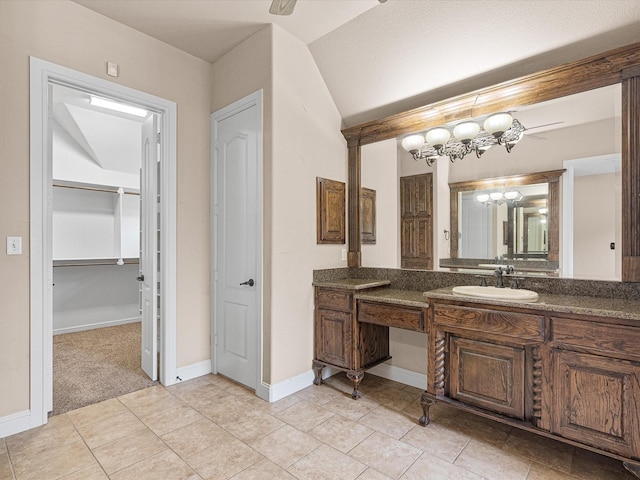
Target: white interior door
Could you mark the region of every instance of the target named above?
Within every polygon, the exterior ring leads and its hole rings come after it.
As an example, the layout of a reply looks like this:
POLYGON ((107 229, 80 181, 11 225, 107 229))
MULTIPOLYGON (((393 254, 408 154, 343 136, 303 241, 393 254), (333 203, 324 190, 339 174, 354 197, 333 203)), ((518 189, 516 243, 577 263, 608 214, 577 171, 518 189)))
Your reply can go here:
POLYGON ((138 279, 141 285, 141 305, 142 329, 141 350, 142 354, 141 365, 144 372, 154 381, 158 379, 157 356, 157 314, 158 310, 157 265, 157 207, 156 196, 157 174, 157 130, 156 115, 151 114, 145 121, 142 128, 142 158, 141 181, 141 215, 140 219, 141 229, 140 275, 138 279))
POLYGON ((260 273, 259 250, 261 230, 259 223, 258 171, 259 167, 259 108, 254 104, 232 110, 227 109, 213 114, 212 119, 214 150, 213 155, 214 165, 212 169, 214 194, 213 198, 214 278, 214 335, 215 371, 255 390, 257 385, 258 364, 259 318, 260 273))

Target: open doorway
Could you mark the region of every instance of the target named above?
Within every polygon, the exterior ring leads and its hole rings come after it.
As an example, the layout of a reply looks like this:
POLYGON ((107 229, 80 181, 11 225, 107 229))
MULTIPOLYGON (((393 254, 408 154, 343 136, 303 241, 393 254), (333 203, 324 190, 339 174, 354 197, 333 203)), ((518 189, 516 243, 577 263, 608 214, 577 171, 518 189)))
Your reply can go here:
MULTIPOLYGON (((176 381, 175 335, 176 247, 176 103, 31 57, 31 94, 31 166, 31 232, 30 245, 31 267, 31 394, 30 423, 31 427, 46 423, 53 401, 54 268, 96 268, 108 267, 132 270, 135 289, 135 316, 119 313, 116 320, 128 325, 140 317, 140 305, 151 306, 152 317, 149 322, 142 321, 141 342, 142 355, 147 357, 145 372, 154 380, 159 376, 162 383, 169 386, 176 381), (142 171, 152 172, 136 184, 132 181, 134 172, 119 172, 113 168, 102 168, 109 173, 97 182, 81 176, 82 166, 72 165, 74 179, 54 171, 53 157, 54 117, 54 89, 64 87, 68 93, 83 95, 85 103, 96 97, 147 110, 143 127, 138 130, 141 134, 142 171), (70 204, 69 192, 79 192, 84 196, 80 202, 85 209, 92 203, 103 213, 81 223, 80 228, 70 226, 72 214, 54 219, 54 203, 70 204), (73 231, 89 238, 88 248, 101 247, 102 251, 83 252, 89 257, 64 258, 68 251, 55 260, 61 263, 54 267, 54 226, 56 222, 68 228, 59 228, 58 234, 63 240, 57 255, 71 245, 68 234, 73 231), (136 221, 145 226, 130 228, 135 216, 136 192, 139 198, 148 198, 150 207, 139 209, 141 220, 136 221), (62 260, 94 262, 108 260, 110 265, 62 265, 62 260), (138 269, 134 259, 140 256, 140 250, 153 260, 142 264, 142 272, 138 269), (136 245, 146 245, 144 234, 155 242, 152 251, 136 245), (160 283, 163 287, 163 297, 156 296, 160 283), (162 353, 161 365, 158 369, 158 350, 162 353), (112 246, 111 254, 105 254, 105 246, 112 246), (106 233, 105 225, 112 225, 111 233, 106 233), (54 194, 54 188, 66 193, 54 194)), ((74 148, 89 155, 91 161, 83 165, 97 166, 96 142, 80 145, 90 134, 73 136, 65 131, 77 144, 74 148)), ((121 145, 122 133, 102 137, 102 142, 121 145)), ((76 118, 94 114, 87 107, 82 113, 75 108, 76 118)), ((126 306, 124 310, 134 305, 129 299, 126 306)), ((110 163, 115 166, 121 159, 110 163)), ((80 294, 75 299, 84 299, 80 294)))
MULTIPOLYGON (((153 262, 154 255, 143 255, 141 213, 149 205, 149 199, 159 198, 156 181, 142 198, 141 193, 141 168, 152 168, 151 178, 157 173, 157 165, 143 165, 145 127, 153 129, 146 136, 157 137, 157 113, 55 83, 51 86, 52 102, 51 133, 52 193, 53 307, 53 416, 153 385, 158 376, 154 364, 147 366, 148 374, 141 368, 143 311, 142 300, 143 271, 158 265, 144 266, 140 259, 153 262)), ((144 322, 159 321, 156 301, 155 308, 145 310, 144 322)), ((148 247, 157 251, 156 241, 148 247)))

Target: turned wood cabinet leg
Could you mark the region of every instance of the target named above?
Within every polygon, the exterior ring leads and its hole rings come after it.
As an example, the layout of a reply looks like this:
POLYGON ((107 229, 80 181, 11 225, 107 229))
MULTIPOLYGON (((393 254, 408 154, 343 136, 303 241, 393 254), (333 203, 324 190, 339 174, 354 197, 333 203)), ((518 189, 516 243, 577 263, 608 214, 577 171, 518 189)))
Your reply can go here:
POLYGON ((364 370, 359 370, 357 371, 350 371, 346 374, 348 379, 351 380, 354 386, 354 390, 351 395, 354 400, 360 398, 361 394, 358 388, 364 377, 364 370))
POLYGON ((428 397, 427 396, 426 392, 421 395, 420 401, 423 411, 423 416, 419 420, 419 425, 426 426, 430 423, 429 410, 432 405, 436 403, 436 401, 428 397))
POLYGON ((325 366, 325 365, 318 363, 320 362, 313 361, 312 366, 312 368, 314 372, 314 379, 313 381, 314 385, 321 385, 323 382, 322 376, 322 372, 325 366))
POLYGON ((640 464, 638 463, 624 462, 623 463, 624 468, 635 476, 635 477, 640 479, 640 464))

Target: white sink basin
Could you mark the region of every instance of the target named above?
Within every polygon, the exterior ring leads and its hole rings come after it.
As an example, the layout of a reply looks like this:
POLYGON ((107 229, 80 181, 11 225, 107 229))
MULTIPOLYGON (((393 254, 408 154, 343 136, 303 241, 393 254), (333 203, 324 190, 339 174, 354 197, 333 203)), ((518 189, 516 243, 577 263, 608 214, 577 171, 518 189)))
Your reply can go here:
POLYGON ((503 300, 521 303, 534 302, 538 300, 538 294, 534 291, 522 289, 500 288, 489 286, 457 286, 453 288, 452 292, 457 295, 463 295, 489 299, 503 300))

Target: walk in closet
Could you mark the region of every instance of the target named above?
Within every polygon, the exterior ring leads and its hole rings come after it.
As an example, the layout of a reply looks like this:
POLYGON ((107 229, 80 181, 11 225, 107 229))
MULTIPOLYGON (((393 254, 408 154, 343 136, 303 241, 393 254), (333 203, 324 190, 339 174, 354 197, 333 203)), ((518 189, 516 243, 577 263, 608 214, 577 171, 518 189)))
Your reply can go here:
MULTIPOLYGON (((51 237, 53 278, 54 414, 68 410, 60 405, 65 402, 72 408, 109 398, 108 391, 114 396, 124 393, 121 388, 128 383, 133 391, 151 381, 140 368, 141 356, 142 287, 140 263, 142 230, 141 213, 141 175, 143 148, 143 123, 152 113, 137 116, 113 110, 108 106, 94 106, 93 95, 55 84, 53 91, 51 237), (107 357, 124 344, 128 347, 115 360, 107 357), (111 370, 114 364, 122 364, 122 368, 111 370), (71 398, 75 390, 82 399, 71 398), (95 337, 87 337, 92 330, 96 332, 95 337), (133 340, 122 335, 136 335, 133 340), (69 362, 79 364, 69 368, 69 362), (102 347, 109 353, 100 353, 102 347), (74 375, 78 378, 60 378, 74 375), (105 385, 113 380, 114 386, 105 385)), ((154 223, 152 233, 155 238, 160 230, 154 223)))

